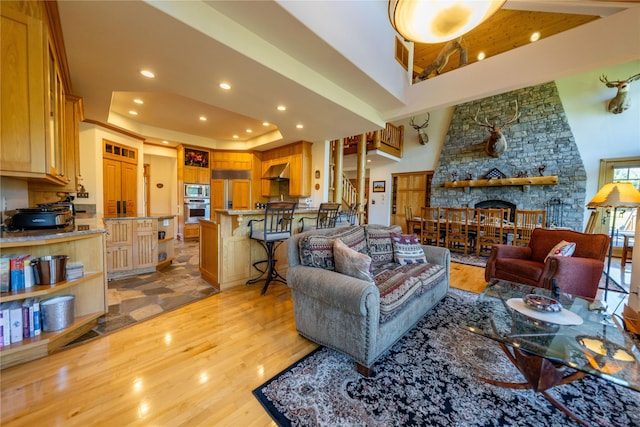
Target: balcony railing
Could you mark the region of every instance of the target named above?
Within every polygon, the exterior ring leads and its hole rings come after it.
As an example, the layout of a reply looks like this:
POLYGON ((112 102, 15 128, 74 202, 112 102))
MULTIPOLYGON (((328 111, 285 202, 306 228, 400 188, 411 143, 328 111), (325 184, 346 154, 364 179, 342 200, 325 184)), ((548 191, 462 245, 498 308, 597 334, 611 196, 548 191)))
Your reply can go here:
MULTIPOLYGON (((388 154, 401 158, 403 150, 404 126, 398 126, 388 123, 384 129, 366 133, 367 148, 367 152, 375 150, 379 150, 388 154)), ((344 155, 354 154, 357 153, 357 146, 362 135, 355 135, 344 139, 344 155)))

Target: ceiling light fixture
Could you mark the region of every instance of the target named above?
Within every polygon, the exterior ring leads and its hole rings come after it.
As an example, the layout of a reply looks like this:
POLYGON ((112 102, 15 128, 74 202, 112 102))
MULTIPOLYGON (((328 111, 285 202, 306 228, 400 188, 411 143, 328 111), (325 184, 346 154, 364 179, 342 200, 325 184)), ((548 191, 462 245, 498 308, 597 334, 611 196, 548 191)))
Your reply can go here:
POLYGON ((132 110, 131 111, 130 109, 129 114, 134 115, 138 115, 138 113, 136 111, 132 110))
POLYGON ((533 42, 534 42, 540 39, 541 35, 540 32, 534 32, 530 37, 530 41, 533 42))
POLYGON ((252 129, 246 129, 246 133, 252 133, 253 132, 252 129))
POLYGON ((239 137, 239 136, 234 134, 233 137, 234 139, 238 139, 239 137))
POLYGON ((301 124, 297 124, 296 127, 297 129, 301 129, 305 127, 301 124))
POLYGON ((143 100, 139 99, 134 99, 134 101, 133 102, 140 105, 144 104, 143 100))
POLYGON ((484 60, 486 58, 486 54, 484 52, 480 52, 477 56, 477 60, 480 61, 484 60))
POLYGON ((407 40, 416 42, 429 43, 440 43, 454 39, 468 32, 491 16, 504 4, 506 0, 492 0, 482 1, 478 0, 464 1, 436 0, 389 0, 388 15, 394 29, 407 40))
POLYGON ((270 124, 270 123, 265 121, 265 122, 262 123, 263 126, 269 126, 270 124))
POLYGON ((225 90, 229 90, 231 89, 231 85, 227 83, 224 82, 219 84, 219 87, 225 90))
POLYGON ((277 110, 282 111, 286 111, 286 107, 283 105, 279 105, 278 107, 277 105, 277 110))
POLYGON ((149 78, 154 78, 155 76, 156 75, 152 72, 148 70, 141 70, 140 73, 142 75, 149 78))
POLYGON ((168 144, 169 142, 165 140, 163 140, 162 143, 164 144, 168 144))
POLYGON ((199 119, 201 121, 207 121, 207 118, 204 116, 200 116, 199 119))

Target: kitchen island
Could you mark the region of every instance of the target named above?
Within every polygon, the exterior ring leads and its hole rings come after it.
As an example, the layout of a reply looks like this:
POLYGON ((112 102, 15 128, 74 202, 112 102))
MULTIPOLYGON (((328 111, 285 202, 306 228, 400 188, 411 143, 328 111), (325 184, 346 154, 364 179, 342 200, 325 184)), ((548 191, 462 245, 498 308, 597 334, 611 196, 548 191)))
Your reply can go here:
MULTIPOLYGON (((264 248, 256 241, 249 238, 249 221, 264 219, 265 209, 243 210, 222 209, 213 211, 211 220, 200 219, 200 271, 203 279, 217 288, 221 291, 245 284, 248 280, 258 277, 260 273, 253 267, 253 263, 267 259, 264 248)), ((299 227, 299 218, 304 217, 316 217, 318 207, 303 207, 296 210, 294 214, 293 232, 296 233, 299 227)), ((276 267, 280 274, 286 277, 286 272, 288 264, 286 252, 286 243, 282 243, 276 252, 277 263, 276 267)))

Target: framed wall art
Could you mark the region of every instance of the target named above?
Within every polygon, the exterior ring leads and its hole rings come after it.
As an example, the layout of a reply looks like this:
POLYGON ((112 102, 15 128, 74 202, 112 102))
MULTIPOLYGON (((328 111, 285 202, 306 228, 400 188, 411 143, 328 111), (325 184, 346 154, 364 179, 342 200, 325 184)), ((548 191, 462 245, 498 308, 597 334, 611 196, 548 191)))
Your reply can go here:
POLYGON ((386 181, 373 181, 373 191, 374 193, 379 192, 385 192, 386 181))

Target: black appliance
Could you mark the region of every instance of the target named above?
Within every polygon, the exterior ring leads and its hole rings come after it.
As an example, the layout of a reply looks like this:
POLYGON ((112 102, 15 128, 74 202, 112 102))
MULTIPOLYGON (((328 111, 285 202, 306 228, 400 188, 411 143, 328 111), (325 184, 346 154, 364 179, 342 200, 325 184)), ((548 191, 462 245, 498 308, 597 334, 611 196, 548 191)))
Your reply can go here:
POLYGON ((40 205, 36 208, 24 208, 18 209, 11 219, 10 229, 17 230, 56 228, 63 228, 68 226, 73 223, 73 208, 67 203, 66 205, 50 204, 44 205, 40 205))

